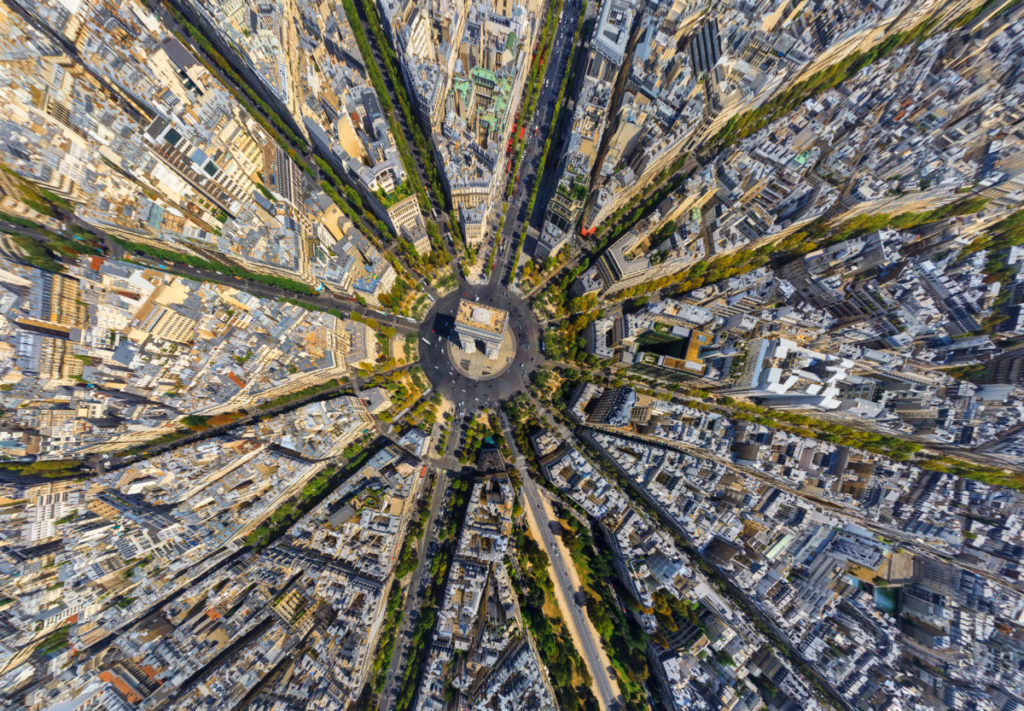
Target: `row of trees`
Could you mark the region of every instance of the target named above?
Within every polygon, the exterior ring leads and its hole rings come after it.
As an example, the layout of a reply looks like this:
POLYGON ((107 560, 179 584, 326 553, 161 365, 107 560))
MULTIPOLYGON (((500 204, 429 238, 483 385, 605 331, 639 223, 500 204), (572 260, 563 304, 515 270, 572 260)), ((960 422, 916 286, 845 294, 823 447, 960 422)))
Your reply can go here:
POLYGON ((964 478, 977 480, 995 486, 1000 486, 1018 490, 1024 490, 1024 472, 1003 470, 966 461, 953 456, 944 456, 925 460, 920 464, 923 468, 932 471, 948 473, 964 478))
POLYGON ((403 589, 396 578, 392 583, 386 605, 383 624, 381 628, 378 647, 370 673, 370 677, 373 681, 373 693, 379 695, 383 689, 386 682, 386 674, 389 667, 397 640, 399 626, 403 618, 403 589))
POLYGON ((673 293, 679 294, 763 267, 773 260, 782 263, 799 257, 820 248, 828 246, 887 227, 906 230, 931 222, 980 211, 988 202, 982 198, 971 198, 957 201, 929 211, 900 213, 895 215, 883 213, 860 215, 833 227, 827 218, 819 218, 803 229, 792 233, 780 240, 755 247, 748 247, 699 262, 677 273, 616 292, 620 298, 632 298, 648 294, 669 287, 674 287, 673 293))
POLYGON ((400 580, 413 571, 416 567, 418 542, 422 539, 430 513, 429 506, 426 500, 421 498, 418 504, 417 517, 411 521, 395 570, 395 577, 400 580))
POLYGON ((861 449, 883 455, 899 461, 907 461, 922 449, 921 445, 902 438, 858 430, 844 425, 819 419, 797 412, 776 410, 729 397, 722 397, 720 402, 731 409, 739 419, 787 431, 791 433, 824 441, 840 446, 847 446, 861 449))
MULTIPOLYGON (((304 139, 295 132, 277 113, 235 70, 230 63, 213 45, 203 32, 189 21, 175 5, 167 0, 163 0, 163 5, 178 25, 182 27, 204 54, 231 83, 225 86, 239 102, 249 110, 253 117, 289 154, 292 158, 308 175, 313 176, 312 169, 298 152, 307 148, 304 139)), ((148 4, 158 0, 146 0, 148 4)))
POLYGON ((596 236, 602 239, 595 251, 599 251, 606 244, 616 239, 633 227, 637 222, 648 215, 668 196, 682 187, 689 175, 680 173, 688 158, 689 153, 682 153, 657 175, 646 189, 641 191, 613 212, 597 229, 596 236))
POLYGON ((279 301, 292 304, 306 309, 310 311, 317 311, 327 313, 342 321, 351 316, 333 307, 325 307, 312 303, 296 299, 285 297, 279 297, 279 301))
POLYGON ((213 261, 176 251, 156 247, 148 244, 131 242, 118 237, 110 238, 127 251, 142 253, 156 259, 186 265, 194 268, 218 272, 222 274, 272 286, 303 295, 315 295, 316 291, 308 285, 289 278, 253 272, 242 267, 213 261))
POLYGON ((452 498, 451 505, 445 508, 445 516, 437 525, 442 544, 438 553, 431 559, 429 573, 430 579, 420 607, 421 615, 413 629, 407 648, 408 656, 401 675, 400 686, 393 708, 397 711, 408 711, 413 707, 420 678, 430 651, 437 610, 442 604, 447 573, 456 547, 458 533, 468 501, 467 491, 470 484, 469 479, 455 479, 450 494, 452 498))
POLYGON ((835 63, 817 72, 809 78, 793 85, 756 108, 733 117, 711 140, 708 145, 711 150, 718 150, 748 136, 789 113, 803 102, 831 89, 876 61, 886 57, 896 50, 925 39, 936 25, 936 17, 928 17, 911 30, 894 33, 866 51, 852 53, 835 63))
POLYGON ((297 495, 290 498, 276 509, 263 523, 246 536, 244 543, 257 551, 261 551, 282 535, 299 519, 310 511, 361 467, 363 462, 381 447, 368 448, 362 447, 343 469, 327 466, 308 481, 297 495))
POLYGON ((597 702, 590 688, 591 677, 561 617, 549 617, 544 609, 546 604, 554 605, 554 585, 548 573, 548 557, 521 526, 515 531, 515 547, 517 564, 509 576, 516 581, 525 623, 536 644, 539 655, 547 667, 559 707, 564 711, 597 708, 597 702), (573 684, 574 679, 580 680, 578 684, 573 684))
POLYGON ((430 515, 429 505, 426 499, 420 498, 417 505, 417 517, 410 522, 394 573, 394 580, 388 599, 377 651, 370 676, 373 681, 373 693, 378 696, 383 691, 398 635, 398 630, 404 616, 404 586, 399 582, 415 569, 417 562, 416 553, 430 515))
MULTIPOLYGON (((374 229, 381 239, 386 238, 392 242, 397 241, 409 263, 419 263, 423 260, 410 243, 394 231, 368 207, 365 206, 357 191, 339 178, 330 165, 317 155, 313 159, 326 179, 320 181, 320 187, 349 219, 361 227, 364 233, 373 238, 374 229)), ((397 272, 407 278, 412 278, 405 266, 393 251, 389 249, 379 239, 373 241, 397 272)))
POLYGON ((79 476, 83 474, 80 461, 73 459, 61 459, 57 460, 39 460, 25 464, 21 464, 10 462, 4 462, 0 464, 7 471, 15 470, 18 474, 28 476, 41 476, 47 478, 61 478, 79 476))
POLYGON ((1007 283, 1012 280, 1014 270, 1008 263, 1005 253, 1012 247, 1024 244, 1024 209, 1014 213, 993 226, 988 232, 984 233, 974 240, 965 252, 972 253, 981 250, 987 250, 985 271, 990 279, 995 279, 1007 283))
MULTIPOLYGON (((373 87, 384 110, 402 162, 407 173, 407 177, 417 195, 421 210, 429 211, 430 203, 423 185, 420 180, 416 162, 413 157, 404 133, 399 130, 390 96, 366 34, 366 29, 353 0, 342 0, 343 7, 354 34, 373 87)), ((386 65, 388 60, 385 48, 389 48, 388 42, 379 36, 380 27, 374 9, 366 3, 361 4, 366 15, 379 51, 386 65)))
MULTIPOLYGON (((309 177, 315 177, 315 173, 305 155, 312 152, 310 145, 239 75, 228 60, 213 45, 201 29, 192 24, 171 2, 164 0, 164 5, 178 24, 183 27, 198 47, 228 81, 225 86, 234 97, 285 151, 296 165, 309 177)), ((325 161, 319 155, 313 155, 313 162, 331 181, 321 180, 320 186, 348 217, 364 227, 364 231, 373 232, 367 226, 374 226, 383 238, 391 231, 365 207, 357 192, 341 180, 325 161)), ((267 192, 264 187, 262 191, 266 196, 267 192)))
POLYGON ((358 192, 352 187, 340 179, 329 164, 318 156, 313 155, 313 160, 319 169, 322 178, 319 182, 320 187, 349 219, 362 227, 364 232, 372 234, 371 226, 382 237, 390 237, 394 236, 389 226, 381 220, 369 208, 365 206, 358 192))
MULTIPOLYGON (((563 0, 556 0, 549 3, 537 45, 539 49, 532 59, 518 113, 520 126, 528 126, 533 116, 544 76, 545 58, 550 51, 558 18, 562 14, 563 0)), ((514 130, 512 138, 515 157, 511 176, 517 175, 526 145, 530 139, 526 138, 520 139, 514 130)), ((510 179, 506 187, 506 199, 510 198, 516 183, 510 179)))
MULTIPOLYGON (((55 258, 55 254, 40 242, 26 235, 9 232, 11 240, 20 248, 22 259, 31 266, 41 270, 53 273, 60 273, 64 272, 64 266, 55 258)), ((0 219, 10 219, 6 216, 0 215, 0 219)))
POLYGON ((342 386, 342 382, 337 379, 331 379, 325 382, 308 386, 299 390, 264 401, 260 403, 261 408, 270 409, 275 408, 307 399, 317 395, 321 395, 336 390, 342 386))
MULTIPOLYGON (((841 709, 834 691, 826 686, 815 670, 809 666, 777 631, 765 623, 755 612, 756 608, 739 590, 722 571, 707 561, 700 552, 688 540, 681 536, 675 527, 677 523, 671 519, 660 509, 652 507, 638 492, 636 482, 620 474, 610 461, 586 439, 581 439, 582 450, 610 481, 616 482, 638 510, 647 512, 653 520, 662 522, 665 531, 671 535, 680 549, 688 553, 692 562, 713 582, 720 592, 744 612, 751 623, 766 637, 773 648, 782 655, 811 683, 818 700, 831 709, 841 709)), ((686 619, 695 619, 687 614, 686 619)))
MULTIPOLYGON (((222 55, 201 30, 194 25, 168 0, 163 3, 179 25, 184 28, 203 53, 217 68, 226 80, 225 87, 249 112, 288 154, 307 176, 316 177, 313 167, 305 156, 310 153, 322 177, 318 184, 341 210, 368 235, 377 234, 381 240, 391 238, 393 234, 388 225, 377 217, 363 202, 357 191, 339 177, 327 162, 299 135, 292 128, 233 68, 230 61, 222 55)), ((414 188, 419 185, 417 173, 407 165, 407 169, 414 188)), ((363 29, 358 23, 352 26, 357 35, 363 29)), ((388 99, 385 92, 381 98, 382 104, 388 99)), ((393 262, 399 271, 403 271, 402 265, 393 262)), ((265 196, 270 192, 259 185, 265 196)), ((367 62, 372 74, 373 62, 367 62)), ((403 160, 408 157, 407 145, 403 160)), ((379 95, 382 88, 375 86, 379 95)))
MULTIPOLYGON (((203 432, 211 428, 232 423, 244 417, 248 414, 245 410, 237 410, 216 415, 208 416, 191 414, 182 418, 181 423, 182 427, 141 444, 135 445, 118 453, 122 457, 132 457, 141 454, 148 454, 148 450, 163 446, 197 433, 203 432)), ((312 385, 259 403, 260 410, 268 410, 312 399, 316 396, 336 395, 346 380, 331 379, 326 382, 312 385)), ((268 415, 259 415, 259 419, 265 419, 268 415)))
MULTIPOLYGON (((586 0, 582 6, 577 22, 567 64, 567 70, 563 74, 540 160, 534 179, 532 190, 526 207, 527 225, 532 216, 545 169, 547 164, 552 138, 555 134, 567 87, 572 76, 576 74, 578 61, 577 52, 580 45, 580 38, 586 15, 587 5, 586 0)), ((539 95, 539 82, 544 73, 545 64, 544 59, 550 51, 557 28, 557 18, 550 13, 554 3, 551 4, 545 26, 544 43, 542 52, 535 60, 535 64, 539 63, 537 76, 535 80, 538 84, 537 89, 539 95)), ((514 280, 525 243, 527 229, 524 227, 520 237, 510 274, 510 280, 514 280)), ((533 98, 534 105, 536 101, 536 94, 533 98)), ((559 12, 561 8, 561 2, 559 2, 559 12)))
MULTIPOLYGON (((354 0, 343 0, 343 5, 370 75, 371 81, 385 111, 403 163, 417 195, 421 210, 429 213, 431 204, 418 172, 418 165, 423 168, 438 205, 444 204, 441 178, 436 165, 432 146, 417 122, 407 91, 400 77, 398 59, 385 34, 372 0, 360 0, 360 8, 367 22, 361 20, 354 0), (418 161, 414 160, 406 135, 399 131, 398 121, 391 98, 366 35, 365 27, 369 27, 389 80, 390 86, 401 110, 405 125, 410 133, 418 155, 418 161)), ((448 263, 448 254, 436 224, 428 217, 427 224, 433 252, 424 262, 436 268, 448 263)), ((449 214, 449 228, 458 234, 458 218, 452 209, 449 214)))
MULTIPOLYGON (((61 256, 76 257, 82 254, 100 254, 102 244, 95 234, 77 227, 71 228, 72 236, 57 234, 30 219, 0 211, 0 219, 14 226, 37 232, 39 236, 35 237, 10 228, 0 228, 20 250, 22 259, 27 263, 39 269, 53 273, 62 273, 65 267, 59 260, 61 256)), ((74 214, 74 205, 67 200, 23 178, 7 166, 0 166, 17 188, 20 201, 42 215, 57 219, 61 219, 74 214)))
POLYGON ((430 204, 417 170, 417 165, 423 166, 436 196, 442 195, 438 173, 432 159, 432 151, 429 142, 419 129, 409 99, 399 75, 397 56, 387 39, 373 3, 366 0, 360 0, 360 6, 366 19, 365 23, 361 20, 353 0, 343 0, 344 8, 371 76, 371 81, 384 109, 388 115, 393 134, 405 167, 419 198, 422 211, 430 211, 430 204), (392 88, 419 154, 419 163, 413 160, 411 150, 404 134, 398 131, 397 120, 388 90, 375 60, 365 32, 366 25, 370 29, 392 88))
POLYGON ((638 606, 631 596, 624 591, 613 569, 611 556, 606 546, 597 547, 590 530, 572 516, 565 516, 563 526, 562 538, 568 548, 586 590, 586 611, 602 640, 616 674, 627 711, 646 709, 647 685, 650 673, 646 657, 648 636, 633 616, 624 610, 638 611, 638 606))
MULTIPOLYGON (((861 70, 898 49, 926 38, 936 27, 937 19, 931 16, 910 30, 895 33, 868 50, 851 54, 773 97, 758 107, 733 117, 725 125, 707 144, 708 152, 713 153, 751 135, 757 131, 789 113, 803 102, 836 86, 861 70)), ((687 176, 678 173, 687 160, 684 153, 652 181, 649 188, 616 210, 598 229, 598 236, 606 233, 614 239, 627 231, 640 219, 648 214, 667 196, 681 187, 687 176)))

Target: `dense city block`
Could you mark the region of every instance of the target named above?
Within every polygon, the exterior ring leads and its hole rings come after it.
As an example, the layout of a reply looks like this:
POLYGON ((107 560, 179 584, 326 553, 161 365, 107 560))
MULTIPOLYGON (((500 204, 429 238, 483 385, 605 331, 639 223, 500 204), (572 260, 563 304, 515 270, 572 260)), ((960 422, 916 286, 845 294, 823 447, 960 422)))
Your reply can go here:
POLYGON ((14 711, 221 709, 225 711, 1024 711, 1024 5, 1017 0, 216 0, 0 0, 0 707, 14 711))

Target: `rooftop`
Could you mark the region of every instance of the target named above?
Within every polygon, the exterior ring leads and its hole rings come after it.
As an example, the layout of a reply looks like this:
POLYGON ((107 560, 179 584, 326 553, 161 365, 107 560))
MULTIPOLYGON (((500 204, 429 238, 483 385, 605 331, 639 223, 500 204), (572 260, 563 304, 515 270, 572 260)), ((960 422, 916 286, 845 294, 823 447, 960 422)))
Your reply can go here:
POLYGON ((504 333, 508 317, 507 311, 461 299, 459 305, 455 324, 498 334, 504 333))

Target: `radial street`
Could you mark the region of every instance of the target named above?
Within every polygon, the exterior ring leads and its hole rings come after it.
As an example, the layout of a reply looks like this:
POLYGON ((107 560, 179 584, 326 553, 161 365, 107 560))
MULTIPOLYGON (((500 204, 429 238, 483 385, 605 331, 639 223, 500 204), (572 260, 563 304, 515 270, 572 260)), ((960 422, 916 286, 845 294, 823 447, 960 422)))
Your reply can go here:
POLYGON ((529 381, 528 376, 542 364, 543 357, 540 353, 540 327, 532 310, 525 300, 509 291, 493 277, 489 283, 482 285, 471 285, 463 280, 454 291, 438 298, 420 326, 418 344, 420 365, 436 390, 456 405, 456 413, 470 412, 486 405, 493 406, 525 388, 529 381), (507 369, 495 377, 485 380, 477 380, 462 374, 449 357, 449 345, 455 337, 454 324, 459 302, 464 299, 508 312, 507 328, 515 338, 515 353, 507 369))
POLYGON ((588 619, 584 610, 576 601, 578 591, 574 589, 568 569, 573 563, 564 557, 551 531, 551 524, 553 520, 547 512, 536 484, 527 472, 523 471, 522 493, 526 502, 526 512, 529 520, 533 522, 548 556, 558 590, 556 595, 562 614, 570 628, 573 638, 577 642, 593 681, 592 687, 603 711, 615 711, 622 708, 617 688, 613 688, 612 671, 594 630, 588 619))

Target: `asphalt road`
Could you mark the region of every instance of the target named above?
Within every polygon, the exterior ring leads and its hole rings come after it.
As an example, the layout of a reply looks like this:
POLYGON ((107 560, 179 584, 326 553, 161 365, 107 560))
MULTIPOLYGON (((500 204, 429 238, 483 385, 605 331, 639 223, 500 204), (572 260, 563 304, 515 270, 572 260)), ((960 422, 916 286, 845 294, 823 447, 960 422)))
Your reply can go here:
MULTIPOLYGON (((536 229, 540 228, 547 203, 557 182, 554 170, 545 170, 546 178, 538 195, 532 216, 527 214, 528 201, 543 152, 545 141, 549 138, 550 122, 554 111, 563 74, 569 70, 567 63, 577 20, 581 7, 581 0, 566 0, 551 51, 546 61, 544 78, 531 125, 527 129, 527 135, 533 135, 533 139, 528 141, 522 158, 518 184, 513 192, 503 232, 502 244, 517 243, 519 234, 531 224, 536 229)), ((553 137, 548 159, 554 168, 561 159, 564 135, 553 137)), ((559 121, 565 126, 572 123, 559 121)), ((590 2, 591 11, 595 4, 590 2)), ((574 93, 567 90, 567 95, 574 93)))
POLYGON ((221 283, 260 297, 273 299, 284 298, 302 301, 326 309, 335 309, 347 315, 354 312, 395 328, 398 333, 408 334, 417 332, 418 324, 413 320, 374 310, 360 305, 350 300, 334 296, 326 292, 315 295, 303 295, 274 286, 227 275, 215 271, 196 268, 181 263, 168 261, 137 253, 125 253, 116 243, 109 244, 110 258, 117 259, 129 257, 134 261, 176 274, 180 274, 196 280, 221 283))
MULTIPOLYGON (((582 0, 566 0, 554 42, 546 63, 544 80, 528 135, 536 128, 538 132, 527 143, 520 169, 520 180, 509 206, 509 214, 489 281, 483 285, 471 285, 460 276, 458 289, 437 299, 420 326, 419 341, 420 365, 437 391, 456 404, 456 415, 468 413, 485 405, 495 406, 528 385, 528 376, 545 362, 540 349, 541 327, 525 298, 508 290, 503 277, 511 268, 517 251, 518 235, 530 216, 526 214, 526 201, 536 175, 563 73, 568 70, 566 64, 582 0), (478 299, 480 303, 510 311, 509 326, 516 338, 517 346, 513 363, 502 375, 487 381, 477 381, 464 377, 454 369, 447 353, 447 345, 453 332, 453 321, 460 298, 478 299)), ((546 199, 539 195, 535 212, 542 218, 546 199)), ((560 147, 553 145, 550 156, 560 156, 560 147)))
POLYGON ((493 407, 520 390, 524 390, 529 381, 528 376, 545 360, 540 352, 540 326, 529 304, 521 297, 512 293, 501 284, 494 273, 489 283, 482 285, 472 285, 460 280, 459 287, 436 301, 419 328, 419 364, 436 390, 456 404, 456 415, 467 414, 486 405, 493 407), (454 367, 448 355, 448 345, 454 334, 454 318, 461 298, 468 298, 509 312, 508 327, 516 337, 517 345, 515 357, 506 371, 491 380, 477 381, 461 375, 454 367))
POLYGON ((540 528, 543 545, 555 572, 555 582, 561 589, 568 606, 572 624, 575 628, 581 643, 584 660, 594 680, 594 689, 603 708, 612 711, 621 708, 610 682, 610 671, 603 666, 599 651, 599 642, 593 636, 583 608, 576 603, 576 591, 573 587, 568 572, 568 566, 574 563, 563 559, 551 529, 551 520, 547 516, 541 501, 541 496, 536 484, 527 472, 523 472, 523 483, 522 490, 525 500, 540 528))
MULTIPOLYGON (((296 409, 314 400, 328 398, 352 390, 358 391, 361 385, 382 375, 406 368, 406 364, 394 368, 376 373, 341 384, 330 390, 323 391, 274 407, 259 407, 258 405, 247 408, 248 414, 228 423, 207 428, 167 443, 148 446, 144 454, 125 457, 118 456, 115 452, 95 453, 84 456, 83 461, 100 473, 116 469, 201 440, 225 434, 238 428, 252 424, 260 418, 278 414, 296 409)), ((379 422, 375 420, 375 426, 379 427, 379 422)))
MULTIPOLYGON (((789 641, 789 637, 778 627, 775 621, 764 613, 758 604, 721 569, 716 561, 705 556, 693 542, 689 533, 670 512, 643 487, 630 477, 623 475, 626 485, 637 493, 648 505, 663 525, 678 535, 682 548, 694 558, 699 558, 705 561, 713 572, 709 577, 725 586, 724 591, 728 592, 736 606, 750 618, 757 618, 770 630, 777 643, 788 652, 791 661, 798 660, 806 666, 805 672, 816 678, 823 688, 828 690, 831 700, 844 709, 851 711, 853 707, 846 701, 845 697, 826 680, 789 641)), ((600 448, 589 431, 583 429, 583 436, 592 446, 600 448)), ((621 472, 621 467, 613 460, 609 459, 613 466, 621 472)))
POLYGON ((417 565, 407 585, 407 592, 402 620, 396 633, 398 637, 387 672, 385 686, 379 701, 378 708, 382 711, 392 708, 395 694, 400 680, 400 673, 404 666, 409 651, 408 645, 401 643, 403 636, 410 633, 415 624, 412 613, 419 608, 421 603, 420 588, 424 572, 429 568, 428 551, 435 540, 435 528, 446 488, 448 479, 444 472, 435 471, 430 500, 430 515, 418 547, 417 565))

